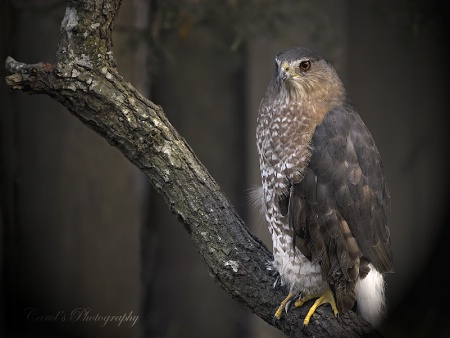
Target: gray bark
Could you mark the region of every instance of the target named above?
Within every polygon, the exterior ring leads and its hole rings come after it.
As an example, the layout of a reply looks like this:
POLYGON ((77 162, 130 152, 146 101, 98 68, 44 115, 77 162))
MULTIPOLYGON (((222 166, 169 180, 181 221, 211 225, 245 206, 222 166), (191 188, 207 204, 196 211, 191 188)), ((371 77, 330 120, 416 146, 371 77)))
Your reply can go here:
MULTIPOLYGON (((172 212, 185 227, 215 281, 234 298, 267 322, 272 323, 274 311, 286 294, 286 290, 273 287, 276 278, 266 265, 272 258, 271 253, 260 240, 251 234, 217 184, 197 158, 192 150, 167 119, 161 107, 143 97, 133 86, 125 81, 118 72, 111 52, 113 23, 120 6, 120 0, 89 0, 85 1, 69 1, 61 28, 56 64, 43 63, 27 64, 16 61, 10 56, 6 61, 6 67, 10 75, 5 79, 10 88, 33 94, 47 94, 65 106, 70 112, 116 147, 149 178, 152 185, 163 197, 172 212)), ((335 319, 329 307, 320 307, 307 328, 303 330, 301 323, 308 309, 308 305, 286 314, 274 325, 290 337, 315 337, 337 336, 341 337, 380 336, 369 324, 352 312, 335 319)))

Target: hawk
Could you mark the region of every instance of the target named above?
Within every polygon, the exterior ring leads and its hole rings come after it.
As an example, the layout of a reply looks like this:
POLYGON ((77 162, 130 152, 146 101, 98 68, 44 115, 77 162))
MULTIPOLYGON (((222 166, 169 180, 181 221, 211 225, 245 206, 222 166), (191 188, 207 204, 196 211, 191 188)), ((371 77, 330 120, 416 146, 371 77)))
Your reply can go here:
POLYGON ((279 274, 282 284, 290 291, 275 313, 275 318, 280 319, 284 309, 288 309, 292 303, 297 307, 312 299, 317 298, 304 320, 304 326, 308 324, 317 307, 329 302, 335 315, 354 309, 364 318, 375 326, 381 321, 385 306, 385 289, 384 274, 394 272, 389 232, 390 196, 381 158, 372 136, 347 95, 344 86, 332 65, 318 52, 305 48, 293 48, 280 53, 275 58, 275 71, 259 107, 256 135, 262 182, 262 196, 263 208, 273 243, 273 264, 279 274))

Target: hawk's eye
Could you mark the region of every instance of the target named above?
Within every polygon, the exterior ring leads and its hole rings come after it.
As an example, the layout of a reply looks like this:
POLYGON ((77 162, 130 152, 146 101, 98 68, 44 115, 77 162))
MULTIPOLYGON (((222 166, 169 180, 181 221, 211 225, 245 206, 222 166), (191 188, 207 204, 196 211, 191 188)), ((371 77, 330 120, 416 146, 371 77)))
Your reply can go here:
POLYGON ((307 71, 309 70, 311 66, 311 62, 308 60, 304 61, 302 61, 299 65, 300 70, 303 71, 307 71))

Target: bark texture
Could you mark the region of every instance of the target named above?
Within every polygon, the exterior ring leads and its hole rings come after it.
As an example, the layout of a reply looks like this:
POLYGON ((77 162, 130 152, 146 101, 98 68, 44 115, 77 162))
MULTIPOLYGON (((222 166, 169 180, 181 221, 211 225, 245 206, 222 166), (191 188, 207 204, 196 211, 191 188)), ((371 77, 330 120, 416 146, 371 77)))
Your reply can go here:
POLYGON ((148 176, 151 183, 164 198, 173 214, 183 223, 215 281, 234 298, 269 323, 273 324, 290 337, 318 337, 337 336, 341 337, 380 336, 369 324, 351 312, 336 320, 328 306, 320 307, 307 329, 302 329, 301 324, 310 304, 285 314, 279 322, 272 323, 274 311, 286 294, 285 289, 273 287, 276 277, 266 267, 272 256, 263 243, 249 232, 224 194, 189 146, 168 121, 161 107, 143 97, 131 84, 126 82, 117 71, 111 50, 113 25, 120 6, 120 0, 88 0, 84 1, 69 1, 62 21, 56 64, 41 63, 29 65, 17 61, 10 57, 6 60, 6 67, 10 75, 5 79, 10 88, 33 94, 47 94, 62 104, 85 124, 96 131, 148 176))

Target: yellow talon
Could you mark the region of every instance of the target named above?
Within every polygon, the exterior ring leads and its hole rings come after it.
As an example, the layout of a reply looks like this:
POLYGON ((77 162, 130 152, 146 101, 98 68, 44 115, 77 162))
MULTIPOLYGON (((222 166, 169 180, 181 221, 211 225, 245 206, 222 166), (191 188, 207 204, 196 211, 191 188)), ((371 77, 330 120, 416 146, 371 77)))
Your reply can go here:
MULTIPOLYGON (((331 306, 335 316, 337 316, 338 312, 334 296, 331 290, 327 289, 323 294, 313 294, 299 299, 295 301, 294 306, 299 307, 301 306, 306 302, 314 298, 318 298, 316 300, 309 310, 303 322, 304 326, 308 325, 313 314, 314 314, 318 307, 324 304, 329 303, 331 306)), ((290 292, 287 297, 283 300, 275 313, 274 317, 278 320, 281 318, 283 310, 285 309, 286 305, 296 294, 292 292, 290 292)))
POLYGON ((283 310, 285 307, 288 301, 292 299, 295 295, 294 293, 290 292, 286 298, 282 301, 279 307, 275 313, 274 317, 278 320, 280 319, 282 314, 283 310))
POLYGON ((311 317, 319 306, 328 302, 331 306, 335 316, 337 316, 338 312, 334 296, 331 290, 329 289, 322 295, 311 295, 307 297, 297 300, 294 304, 295 307, 299 307, 301 306, 307 301, 313 298, 319 297, 314 303, 309 310, 304 320, 304 326, 308 325, 311 318, 311 317))

